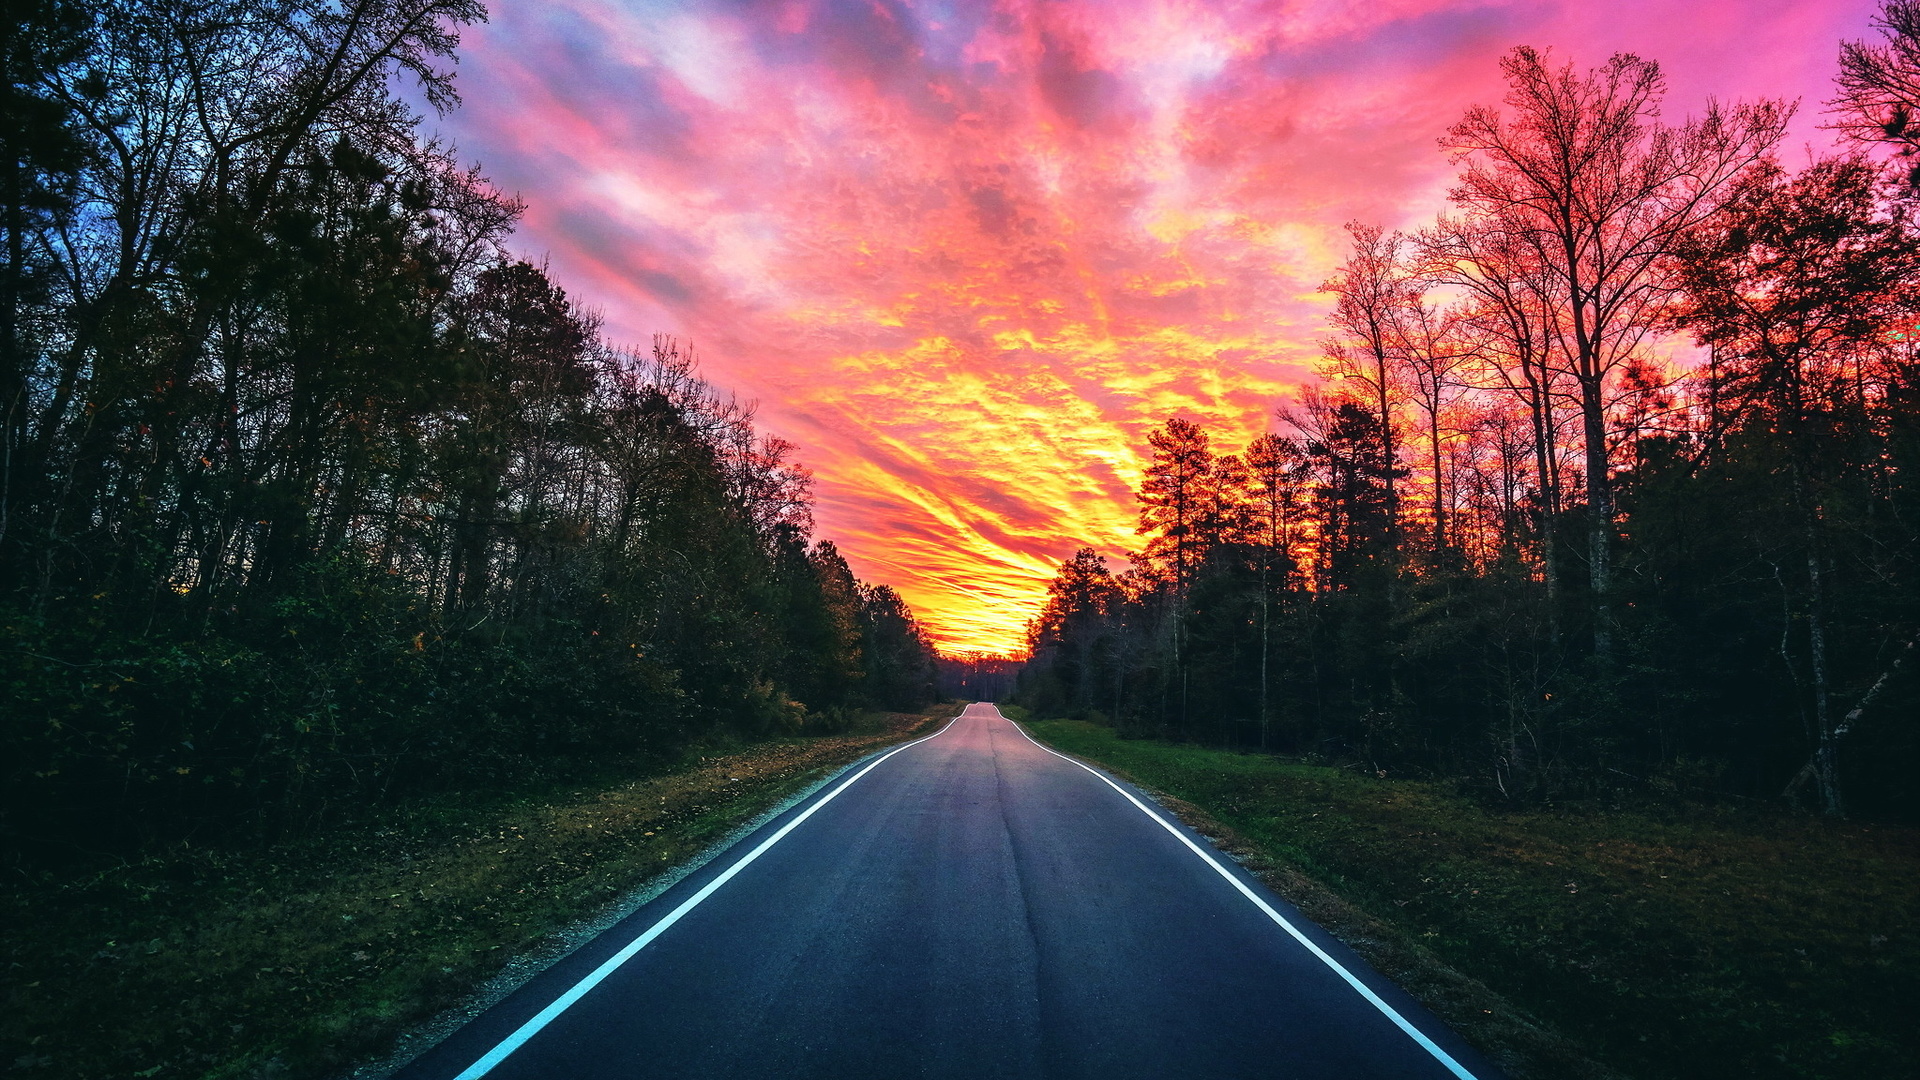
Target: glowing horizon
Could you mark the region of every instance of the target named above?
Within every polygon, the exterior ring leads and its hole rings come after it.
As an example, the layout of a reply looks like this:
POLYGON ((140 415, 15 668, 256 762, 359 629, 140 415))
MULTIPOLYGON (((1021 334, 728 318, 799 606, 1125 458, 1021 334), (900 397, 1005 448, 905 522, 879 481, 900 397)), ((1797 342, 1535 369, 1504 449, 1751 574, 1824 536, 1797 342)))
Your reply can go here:
POLYGON ((781 2, 737 5, 562 0, 502 9, 466 35, 459 81, 466 103, 442 128, 503 187, 530 202, 516 246, 549 259, 558 282, 603 313, 612 339, 644 342, 657 331, 693 341, 715 383, 759 403, 762 429, 793 440, 816 477, 818 534, 835 541, 861 578, 895 586, 947 653, 1015 653, 1057 563, 1085 544, 1120 560, 1135 543, 1133 495, 1148 431, 1176 413, 1202 423, 1230 449, 1268 428, 1274 405, 1310 376, 1328 301, 1316 289, 1342 256, 1346 220, 1412 227, 1439 209, 1452 170, 1434 142, 1469 104, 1501 99, 1497 58, 1516 43, 1542 46, 1584 67, 1626 50, 1660 61, 1669 76, 1668 117, 1699 110, 1708 97, 1803 99, 1786 158, 1827 140, 1818 126, 1840 39, 1867 37, 1875 0, 1807 3, 1641 1, 1607 6, 1549 2, 1181 3, 1164 0, 1038 3, 781 2))

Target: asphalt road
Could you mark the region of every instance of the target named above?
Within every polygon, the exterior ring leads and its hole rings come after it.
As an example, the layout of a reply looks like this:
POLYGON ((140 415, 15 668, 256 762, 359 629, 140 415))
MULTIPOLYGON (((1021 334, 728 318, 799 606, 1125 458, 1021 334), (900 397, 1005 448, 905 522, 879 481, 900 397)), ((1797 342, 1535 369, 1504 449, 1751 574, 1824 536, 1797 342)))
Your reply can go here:
POLYGON ((1498 1074, 1430 1014, 1142 795, 1032 742, 991 705, 975 704, 940 734, 859 764, 528 984, 403 1070, 405 1080, 658 1077, 771 1078, 953 1077, 976 1078, 1497 1078, 1498 1074))

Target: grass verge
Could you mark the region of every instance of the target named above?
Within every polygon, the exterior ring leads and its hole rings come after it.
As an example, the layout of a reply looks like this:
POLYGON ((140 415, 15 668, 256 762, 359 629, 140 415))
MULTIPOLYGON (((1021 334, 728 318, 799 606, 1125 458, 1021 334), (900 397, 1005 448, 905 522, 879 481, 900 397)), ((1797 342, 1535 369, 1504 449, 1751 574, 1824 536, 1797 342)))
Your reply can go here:
POLYGON ((0 884, 7 975, 0 1061, 22 1078, 319 1077, 386 1052, 403 1030, 463 1001, 517 957, 555 954, 565 930, 637 890, 829 771, 952 716, 954 706, 937 706, 923 715, 883 714, 853 733, 782 740, 689 761, 677 771, 611 786, 526 795, 482 806, 454 797, 399 808, 379 821, 263 853, 185 849, 71 878, 15 873, 0 884))
POLYGON ((1829 821, 1775 811, 1686 804, 1595 810, 1490 808, 1442 783, 1378 778, 1271 757, 1118 737, 1108 728, 1071 720, 1029 722, 1035 737, 1168 796, 1170 805, 1243 859, 1281 893, 1424 1001, 1518 1078, 1604 1076, 1615 1070, 1643 1078, 1905 1078, 1920 1058, 1920 925, 1920 829, 1829 821))

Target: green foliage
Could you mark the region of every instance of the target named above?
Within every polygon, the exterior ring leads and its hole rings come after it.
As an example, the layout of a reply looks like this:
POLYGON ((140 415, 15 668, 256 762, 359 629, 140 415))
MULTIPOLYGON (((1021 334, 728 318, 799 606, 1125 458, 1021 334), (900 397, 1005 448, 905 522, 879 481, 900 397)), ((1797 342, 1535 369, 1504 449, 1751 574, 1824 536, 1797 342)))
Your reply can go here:
POLYGON ((545 269, 507 256, 503 243, 522 207, 419 135, 419 119, 393 92, 396 75, 418 79, 436 109, 455 102, 446 72, 460 26, 484 14, 471 0, 368 1, 255 12, 245 4, 25 5, 2 50, 14 80, 1 136, 20 168, 8 173, 0 464, 0 832, 10 852, 130 851, 184 837, 258 839, 312 831, 353 804, 572 773, 605 754, 669 754, 696 741, 844 728, 872 701, 916 709, 930 699, 931 648, 897 595, 858 584, 831 544, 812 540, 806 473, 785 443, 754 431, 748 411, 700 380, 691 351, 665 338, 643 353, 617 349, 545 269))

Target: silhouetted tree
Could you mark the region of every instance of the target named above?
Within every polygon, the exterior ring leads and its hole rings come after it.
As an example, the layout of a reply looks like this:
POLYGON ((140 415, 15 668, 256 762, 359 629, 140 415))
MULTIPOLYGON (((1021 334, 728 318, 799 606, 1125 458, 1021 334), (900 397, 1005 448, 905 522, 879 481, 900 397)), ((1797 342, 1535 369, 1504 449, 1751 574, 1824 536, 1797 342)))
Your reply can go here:
POLYGON ((1607 424, 1607 380, 1637 349, 1674 286, 1668 271, 1672 250, 1714 210, 1725 187, 1780 139, 1790 110, 1771 100, 1724 110, 1713 104, 1702 117, 1669 127, 1655 119, 1666 85, 1656 63, 1623 53, 1583 77, 1570 64, 1554 70, 1543 53, 1520 46, 1502 61, 1512 116, 1476 105, 1441 142, 1466 167, 1449 197, 1472 219, 1494 219, 1530 249, 1547 279, 1552 340, 1579 389, 1589 524, 1588 558, 1595 653, 1604 659, 1611 652, 1614 515, 1607 424))
MULTIPOLYGON (((1910 0, 1884 0, 1873 24, 1882 34, 1882 42, 1850 41, 1841 43, 1836 97, 1828 103, 1839 116, 1834 126, 1861 144, 1885 143, 1897 147, 1904 158, 1920 150, 1920 4, 1910 0)), ((1908 185, 1920 188, 1920 165, 1908 172, 1908 185)))

